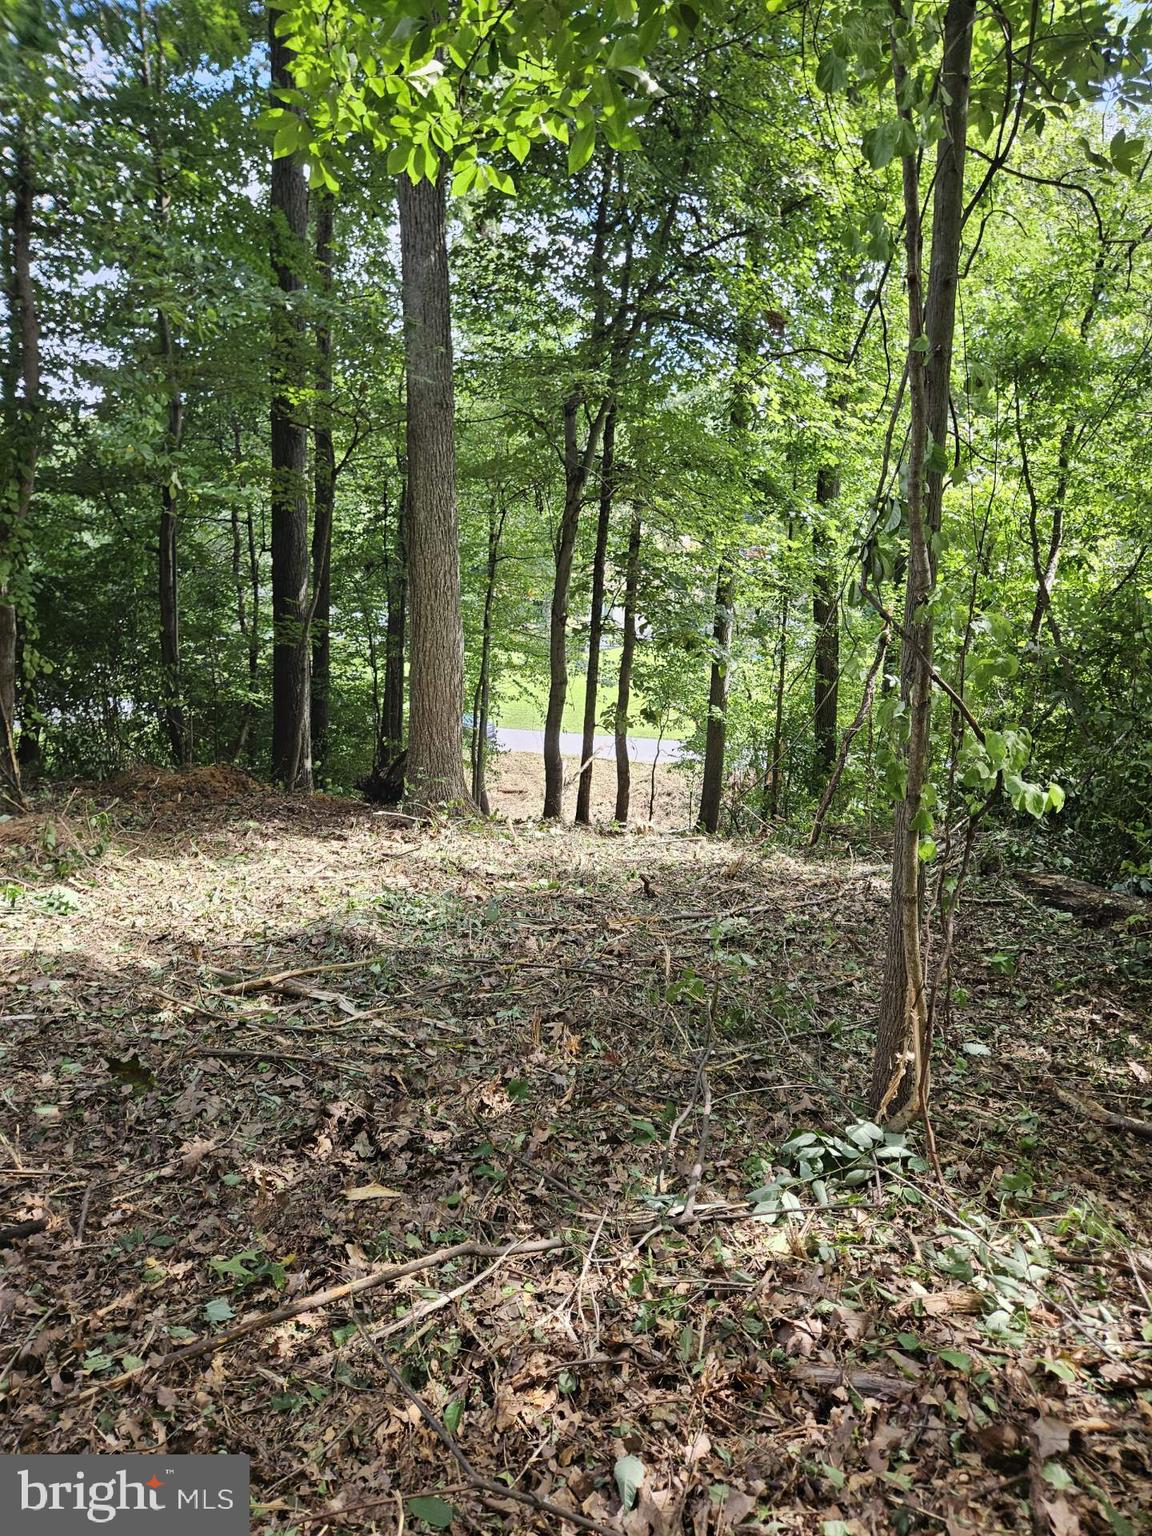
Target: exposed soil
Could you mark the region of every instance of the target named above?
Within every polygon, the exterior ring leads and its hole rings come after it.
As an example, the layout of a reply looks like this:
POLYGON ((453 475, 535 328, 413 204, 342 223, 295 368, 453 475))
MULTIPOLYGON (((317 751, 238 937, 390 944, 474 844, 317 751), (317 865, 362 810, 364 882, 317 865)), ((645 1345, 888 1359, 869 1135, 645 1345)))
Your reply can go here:
POLYGON ((934 1116, 946 1184, 898 1146, 881 1158, 843 1136, 861 1118, 887 889, 883 866, 657 832, 624 835, 502 823, 412 831, 349 801, 288 799, 231 780, 201 794, 162 774, 114 795, 43 808, 0 846, 4 1091, 0 1224, 45 1221, 44 1229, 0 1240, 0 1408, 6 1450, 245 1451, 251 1455, 255 1531, 548 1531, 588 1528, 648 1536, 678 1533, 1137 1532, 1152 1518, 1151 1140, 1097 1124, 1074 1106, 1079 1095, 1140 1120, 1152 1118, 1148 940, 1120 925, 1094 931, 997 880, 978 883, 962 918, 955 1004, 938 1045, 934 1116), (310 1304, 313 1294, 359 1280, 361 1291, 310 1304), (492 1253, 544 1239, 547 1251, 492 1253))

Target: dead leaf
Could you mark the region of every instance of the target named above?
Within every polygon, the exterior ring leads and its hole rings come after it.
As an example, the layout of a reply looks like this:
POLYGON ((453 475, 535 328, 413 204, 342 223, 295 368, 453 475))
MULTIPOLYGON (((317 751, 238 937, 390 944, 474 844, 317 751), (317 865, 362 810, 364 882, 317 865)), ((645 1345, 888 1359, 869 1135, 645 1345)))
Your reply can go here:
POLYGON ((755 1510, 756 1500, 741 1490, 733 1489, 728 1495, 720 1513, 717 1525, 717 1533, 725 1533, 734 1530, 755 1510))
POLYGON ((1042 1501, 1042 1506, 1048 1518, 1053 1536, 1079 1536, 1081 1529, 1079 1518, 1064 1498, 1058 1498, 1050 1501, 1042 1501))
POLYGON ((1070 1446, 1071 1426, 1063 1421, 1047 1415, 1040 1415, 1030 1428, 1035 1442, 1037 1455, 1041 1461, 1047 1461, 1058 1457, 1066 1452, 1070 1446))
POLYGON ((377 1183, 371 1183, 346 1190, 343 1197, 350 1201, 370 1201, 386 1199, 401 1198, 401 1192, 383 1186, 377 1183))

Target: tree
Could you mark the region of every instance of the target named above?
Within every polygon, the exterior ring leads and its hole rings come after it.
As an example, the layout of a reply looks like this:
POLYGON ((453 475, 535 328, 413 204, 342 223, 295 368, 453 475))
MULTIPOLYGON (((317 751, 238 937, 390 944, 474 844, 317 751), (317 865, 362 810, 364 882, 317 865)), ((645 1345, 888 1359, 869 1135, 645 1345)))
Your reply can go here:
MULTIPOLYGON (((272 775, 287 788, 312 789, 312 760, 310 726, 310 623, 307 467, 308 435, 305 412, 310 383, 303 312, 300 305, 308 224, 308 189, 302 157, 292 154, 273 157, 271 187, 272 261, 281 298, 272 309, 271 515, 273 656, 272 775)), ((276 100, 295 88, 295 55, 271 12, 270 34, 272 91, 276 100)))
POLYGON ((408 586, 411 619, 410 690, 407 768, 408 804, 420 815, 437 806, 461 807, 473 804, 464 780, 460 725, 464 685, 457 509, 450 293, 445 218, 446 182, 442 174, 431 180, 400 177, 399 191, 407 414, 407 476, 405 496, 408 586))
POLYGON ((34 276, 37 175, 35 136, 41 109, 36 99, 53 42, 46 14, 34 0, 18 5, 0 32, 0 80, 7 83, 5 115, 11 149, 6 180, 3 240, 5 293, 8 313, 7 364, 3 371, 0 407, 0 811, 24 809, 17 744, 20 611, 27 568, 26 527, 36 483, 42 440, 41 346, 38 295, 34 276))
POLYGON ((310 725, 313 756, 317 766, 322 765, 327 754, 331 714, 331 553, 337 470, 333 428, 332 319, 335 200, 330 190, 324 187, 315 201, 314 247, 321 311, 315 326, 316 384, 313 418, 314 472, 312 550, 311 676, 310 725))
POLYGON ((600 468, 599 503, 593 564, 584 711, 582 727, 581 763, 575 821, 586 825, 590 823, 593 767, 601 646, 603 630, 607 550, 615 490, 615 448, 617 415, 616 404, 612 401, 603 427, 600 468))

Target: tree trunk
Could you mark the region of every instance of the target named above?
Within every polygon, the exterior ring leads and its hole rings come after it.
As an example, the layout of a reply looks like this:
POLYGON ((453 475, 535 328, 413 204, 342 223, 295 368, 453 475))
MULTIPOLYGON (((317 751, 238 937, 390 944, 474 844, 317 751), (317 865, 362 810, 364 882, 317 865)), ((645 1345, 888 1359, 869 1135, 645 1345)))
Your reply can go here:
MULTIPOLYGON (((782 774, 784 711, 786 688, 788 611, 789 605, 787 588, 781 589, 777 648, 777 671, 774 700, 774 722, 770 761, 768 768, 765 810, 768 819, 774 819, 779 811, 782 774)), ((790 520, 789 527, 789 543, 792 536, 792 524, 790 520)))
MULTIPOLYGON (((248 669, 248 685, 231 754, 231 761, 238 762, 248 749, 251 723, 256 701, 259 659, 259 607, 260 585, 259 557, 251 501, 247 501, 242 535, 239 509, 233 499, 231 513, 232 535, 232 570, 239 632, 246 642, 248 669), (247 609, 246 588, 251 600, 250 616, 247 609), (246 578, 243 569, 245 560, 247 565, 246 578)), ((234 419, 232 423, 234 462, 238 469, 242 461, 242 440, 240 423, 234 419)))
POLYGON ((637 634, 637 607, 642 529, 639 513, 634 510, 630 525, 626 565, 622 647, 614 725, 617 790, 614 819, 623 826, 628 822, 630 807, 630 762, 628 748, 629 712, 633 665, 637 634))
POLYGON ((464 777, 461 725, 464 682, 457 515, 451 305, 446 226, 446 186, 443 174, 436 183, 399 178, 399 203, 407 409, 407 529, 411 630, 407 780, 407 805, 417 816, 436 808, 473 809, 464 777))
POLYGON ((315 226, 315 258, 320 290, 321 311, 315 327, 316 365, 316 403, 314 413, 314 507, 311 556, 313 589, 311 635, 311 734, 314 762, 322 767, 327 753, 330 725, 331 655, 330 636, 331 583, 330 574, 332 529, 335 499, 336 463, 332 424, 332 338, 330 309, 333 292, 333 251, 335 200, 330 190, 318 193, 315 226))
MULTIPOLYGON (((310 733, 309 566, 307 467, 307 426, 300 403, 310 384, 304 322, 299 306, 308 222, 308 192, 302 163, 293 156, 273 159, 271 186, 272 260, 280 297, 273 310, 272 335, 271 471, 271 543, 273 628, 273 684, 272 775, 284 788, 312 790, 312 769, 310 733)), ((293 54, 276 32, 275 13, 270 13, 272 93, 293 87, 293 54)))
MULTIPOLYGON (((816 761, 821 777, 826 780, 836 759, 839 667, 839 618, 835 568, 830 555, 828 529, 820 516, 813 525, 813 554, 815 567, 813 589, 813 617, 815 629, 814 680, 814 736, 816 761)), ((818 506, 824 508, 835 502, 840 495, 840 476, 835 468, 823 467, 818 471, 816 493, 818 506)))
MULTIPOLYGON (((183 433, 184 404, 177 376, 177 344, 169 314, 161 305, 156 312, 157 345, 166 396, 165 467, 158 532, 158 585, 162 686, 161 722, 176 766, 185 766, 191 755, 182 696, 178 578, 176 470, 173 460, 180 447, 183 433)), ((158 132, 159 112, 146 129, 152 160, 155 228, 161 264, 166 260, 165 244, 170 220, 170 202, 165 175, 162 140, 158 132)), ((154 71, 149 24, 143 1, 139 0, 137 11, 141 86, 147 95, 155 94, 158 108, 163 94, 163 58, 160 54, 154 71)))
MULTIPOLYGON (((922 943, 924 903, 919 850, 930 749, 933 619, 926 605, 935 581, 934 535, 939 531, 942 511, 944 447, 948 432, 950 381, 963 210, 964 167, 975 0, 949 0, 945 17, 940 92, 946 133, 937 150, 931 233, 931 259, 925 303, 921 295, 922 234, 917 156, 903 158, 905 239, 908 273, 910 427, 908 477, 909 554, 899 684, 907 709, 906 788, 896 808, 888 938, 871 1088, 872 1116, 900 1127, 914 1119, 927 1103, 930 1053, 922 943), (928 352, 917 350, 920 336, 927 336, 928 352)), ((901 101, 904 69, 894 64, 896 100, 901 101)))
POLYGON ((500 547, 506 515, 503 509, 497 517, 494 506, 489 515, 488 541, 480 666, 473 706, 472 759, 472 797, 484 815, 491 814, 486 787, 487 734, 490 709, 490 679, 491 675, 492 621, 500 547))
POLYGON ((601 462, 599 507, 593 568, 581 759, 582 769, 579 782, 575 819, 578 824, 589 824, 592 792, 594 740, 595 735, 600 653, 603 628, 606 556, 614 493, 614 454, 616 419, 616 408, 614 402, 609 409, 604 423, 601 462))
POLYGON ((377 755, 378 766, 383 767, 402 751, 404 738, 405 647, 407 594, 406 515, 407 491, 405 478, 400 488, 392 547, 387 553, 387 616, 385 636, 385 664, 380 739, 377 755))
POLYGON ((735 586, 735 571, 731 560, 725 555, 719 566, 716 585, 705 748, 698 827, 701 832, 714 833, 718 830, 724 782, 729 663, 732 628, 732 610, 735 586))
POLYGON ((611 402, 607 395, 590 427, 583 451, 578 445, 577 422, 582 396, 578 391, 567 398, 564 409, 565 502, 555 548, 555 574, 550 613, 549 644, 549 690, 544 733, 545 794, 543 812, 544 819, 558 819, 562 813, 563 771, 560 737, 567 690, 567 644, 568 598, 581 508, 590 468, 600 445, 601 435, 611 402))
MULTIPOLYGON (((161 653, 164 693, 162 720, 174 762, 184 767, 190 759, 190 745, 182 696, 177 537, 177 501, 174 481, 175 467, 169 463, 161 490, 161 508, 159 524, 159 596, 161 653)), ((184 404, 175 376, 176 360, 175 341, 168 315, 161 309, 157 314, 157 332, 167 394, 165 453, 169 460, 178 452, 183 434, 184 404)))
POLYGON ((886 623, 878 640, 872 663, 867 675, 856 714, 843 736, 838 756, 830 774, 814 819, 808 845, 813 848, 817 846, 823 831, 824 824, 844 770, 852 743, 870 712, 875 690, 876 680, 884 661, 890 638, 890 629, 886 623))
POLYGON ((24 529, 34 490, 39 450, 40 416, 40 350, 37 306, 32 271, 35 183, 31 144, 25 123, 18 121, 12 136, 11 211, 8 239, 7 305, 9 320, 9 366, 4 372, 3 417, 3 481, 0 485, 0 802, 0 811, 11 813, 24 810, 16 735, 19 620, 16 595, 25 560, 24 529))

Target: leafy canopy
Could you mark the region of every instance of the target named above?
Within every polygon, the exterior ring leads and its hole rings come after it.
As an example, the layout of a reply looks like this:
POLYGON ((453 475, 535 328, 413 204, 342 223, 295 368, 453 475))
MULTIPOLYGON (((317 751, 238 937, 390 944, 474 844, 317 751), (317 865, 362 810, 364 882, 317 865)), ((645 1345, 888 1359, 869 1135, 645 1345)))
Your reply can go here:
POLYGON ((616 0, 604 7, 574 0, 457 0, 397 0, 393 3, 366 3, 362 0, 279 0, 277 31, 295 52, 295 83, 265 115, 277 155, 300 154, 310 159, 320 177, 334 188, 340 143, 354 135, 387 154, 387 170, 420 181, 451 169, 454 194, 489 187, 514 192, 506 157, 522 164, 534 142, 545 137, 567 145, 569 170, 575 173, 591 159, 598 134, 615 150, 637 147, 635 120, 658 88, 644 64, 661 37, 679 38, 697 27, 707 0, 616 0))

